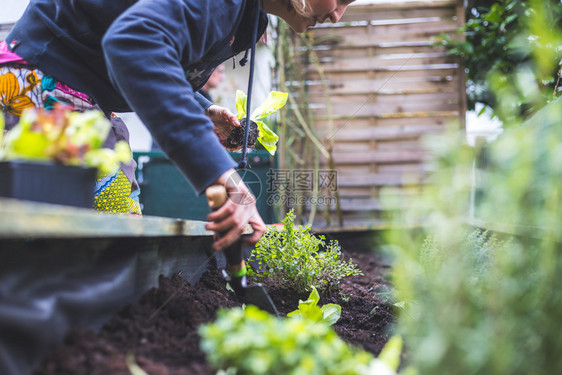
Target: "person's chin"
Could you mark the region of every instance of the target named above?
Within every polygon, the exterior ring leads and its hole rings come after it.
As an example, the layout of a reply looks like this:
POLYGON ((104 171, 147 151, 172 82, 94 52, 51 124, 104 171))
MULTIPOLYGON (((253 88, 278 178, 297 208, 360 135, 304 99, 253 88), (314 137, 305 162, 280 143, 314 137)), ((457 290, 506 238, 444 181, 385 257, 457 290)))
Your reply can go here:
POLYGON ((310 29, 310 25, 306 23, 300 23, 296 24, 290 25, 293 30, 298 33, 304 33, 309 27, 310 29))

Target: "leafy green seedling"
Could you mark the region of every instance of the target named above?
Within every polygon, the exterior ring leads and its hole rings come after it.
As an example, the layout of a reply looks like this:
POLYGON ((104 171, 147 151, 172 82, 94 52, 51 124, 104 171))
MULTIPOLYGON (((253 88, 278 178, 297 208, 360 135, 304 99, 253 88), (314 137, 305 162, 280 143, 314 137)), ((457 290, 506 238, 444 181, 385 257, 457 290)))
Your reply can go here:
POLYGON ((276 317, 249 304, 246 309, 220 309, 214 322, 200 326, 201 346, 210 364, 229 373, 252 375, 274 374, 283 375, 295 374, 332 375, 365 375, 373 356, 362 349, 353 347, 344 342, 329 325, 323 322, 317 322, 297 317, 292 319, 276 317))
POLYGON ((317 290, 313 285, 312 291, 306 301, 299 300, 299 305, 297 310, 290 312, 287 316, 292 318, 299 317, 314 321, 323 321, 330 325, 335 324, 341 316, 341 306, 337 304, 327 304, 320 307, 318 304, 320 298, 317 290))
MULTIPOLYGON (((262 120, 276 112, 285 105, 288 97, 287 93, 276 91, 272 91, 261 105, 256 108, 249 117, 251 121, 255 122, 259 131, 257 139, 271 155, 275 154, 277 147, 277 142, 279 138, 262 120)), ((246 108, 247 98, 246 94, 239 90, 236 91, 236 102, 237 118, 240 119, 247 117, 246 108)), ((245 126, 251 126, 248 122, 245 126)))

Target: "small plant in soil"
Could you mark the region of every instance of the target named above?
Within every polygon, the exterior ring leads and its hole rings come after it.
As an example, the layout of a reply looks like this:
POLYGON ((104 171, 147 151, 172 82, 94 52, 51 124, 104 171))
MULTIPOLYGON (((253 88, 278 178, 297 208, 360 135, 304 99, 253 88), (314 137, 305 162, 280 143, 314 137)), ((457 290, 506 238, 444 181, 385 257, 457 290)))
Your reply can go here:
MULTIPOLYGON (((245 134, 248 120, 247 118, 241 118, 240 121, 240 127, 235 127, 228 137, 226 141, 226 148, 231 151, 239 149, 242 145, 243 148, 245 134)), ((248 136, 248 140, 247 147, 254 147, 257 140, 259 132, 258 127, 256 122, 250 120, 250 127, 248 136)))
POLYGON ((346 344, 325 322, 299 318, 291 319, 275 317, 249 304, 245 310, 238 308, 228 310, 224 309, 220 310, 216 321, 203 326, 198 330, 202 338, 201 347, 206 354, 208 361, 216 368, 224 370, 229 374, 244 374, 248 375, 267 374, 316 374, 320 375, 365 374, 367 369, 373 358, 370 353, 346 344))
POLYGON ((316 236, 311 233, 310 226, 303 227, 294 225, 295 215, 291 209, 283 220, 284 230, 274 229, 267 231, 257 244, 250 258, 250 264, 257 264, 258 270, 249 270, 249 275, 257 277, 269 277, 277 281, 281 284, 300 293, 310 291, 314 287, 322 290, 335 288, 344 277, 363 274, 351 260, 343 260, 341 249, 337 241, 333 240, 326 244, 324 236, 316 236))
MULTIPOLYGON (((276 91, 272 91, 261 105, 260 105, 249 115, 250 123, 248 147, 253 147, 257 140, 272 156, 276 152, 278 137, 262 120, 275 113, 286 104, 288 94, 276 91)), ((227 140, 227 148, 230 150, 236 150, 243 146, 245 130, 248 116, 246 112, 247 102, 247 95, 239 90, 236 93, 236 102, 237 118, 241 120, 241 127, 235 128, 227 140)))
POLYGON ((321 321, 325 322, 329 325, 335 324, 341 316, 341 306, 337 304, 326 304, 322 306, 317 306, 320 299, 319 293, 316 288, 312 286, 312 291, 306 301, 299 300, 299 304, 298 309, 288 314, 287 317, 297 317, 315 321, 321 321))
POLYGON ((401 336, 393 336, 384 346, 378 357, 345 342, 341 340, 326 320, 311 320, 298 315, 292 319, 275 317, 249 304, 246 309, 236 308, 219 310, 217 320, 200 326, 198 331, 202 339, 201 346, 209 363, 215 368, 220 370, 217 374, 240 375, 261 375, 270 374, 287 375, 296 374, 331 375, 373 375, 377 374, 392 375, 417 375, 415 368, 407 367, 398 373, 402 352, 403 342, 401 336))

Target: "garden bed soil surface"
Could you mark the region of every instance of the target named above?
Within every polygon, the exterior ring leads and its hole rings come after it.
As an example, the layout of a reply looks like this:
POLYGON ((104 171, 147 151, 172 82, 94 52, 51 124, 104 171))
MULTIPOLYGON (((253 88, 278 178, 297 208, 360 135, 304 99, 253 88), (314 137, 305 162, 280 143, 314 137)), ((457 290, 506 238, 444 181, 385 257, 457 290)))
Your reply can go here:
MULTIPOLYGON (((159 287, 151 289, 143 295, 138 303, 129 305, 107 322, 97 333, 87 329, 73 329, 67 335, 64 342, 47 357, 35 374, 49 375, 53 374, 131 375, 126 362, 127 355, 134 354, 134 361, 150 375, 196 375, 217 373, 206 362, 204 354, 199 348, 197 329, 200 325, 214 320, 218 308, 242 306, 235 295, 226 289, 225 282, 219 271, 213 270, 205 273, 196 285, 191 285, 178 275, 168 278, 160 276, 159 287)), ((365 275, 349 277, 343 280, 339 290, 329 294, 321 292, 319 305, 334 303, 342 305, 342 317, 333 327, 344 341, 377 355, 388 339, 394 318, 392 304, 384 297, 389 295, 389 285, 386 278, 389 268, 374 252, 346 252, 346 257, 351 256, 365 275)), ((285 315, 297 308, 299 299, 306 300, 308 295, 298 295, 277 285, 270 280, 265 280, 264 284, 281 314, 285 315)))

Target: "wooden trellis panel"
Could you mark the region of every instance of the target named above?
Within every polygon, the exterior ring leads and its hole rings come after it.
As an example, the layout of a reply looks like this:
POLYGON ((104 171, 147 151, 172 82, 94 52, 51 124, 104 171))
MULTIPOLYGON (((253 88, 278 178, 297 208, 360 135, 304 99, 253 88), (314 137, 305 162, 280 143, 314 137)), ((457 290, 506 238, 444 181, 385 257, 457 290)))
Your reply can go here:
MULTIPOLYGON (((446 54, 444 48, 434 44, 436 38, 443 32, 457 38, 456 31, 464 22, 463 1, 443 0, 350 6, 340 23, 322 25, 311 31, 314 51, 309 58, 306 92, 315 121, 317 134, 324 144, 331 144, 338 182, 338 188, 344 228, 360 227, 384 222, 383 208, 380 199, 381 189, 395 186, 403 197, 397 207, 414 197, 428 171, 427 160, 428 153, 421 139, 426 134, 442 132, 452 120, 463 125, 466 108, 464 70, 458 60, 446 54)), ((315 218, 314 226, 326 225, 325 216, 315 218)), ((332 213, 331 226, 337 225, 337 220, 332 213)), ((322 167, 328 168, 327 161, 322 167)))

